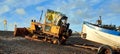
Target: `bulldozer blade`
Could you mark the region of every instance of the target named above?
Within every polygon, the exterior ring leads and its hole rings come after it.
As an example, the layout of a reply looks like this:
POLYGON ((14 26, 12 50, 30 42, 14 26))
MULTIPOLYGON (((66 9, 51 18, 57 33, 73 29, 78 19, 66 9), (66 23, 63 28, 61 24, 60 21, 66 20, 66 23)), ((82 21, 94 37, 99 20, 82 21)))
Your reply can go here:
POLYGON ((15 36, 22 36, 29 35, 31 33, 25 28, 15 28, 14 35, 15 36))

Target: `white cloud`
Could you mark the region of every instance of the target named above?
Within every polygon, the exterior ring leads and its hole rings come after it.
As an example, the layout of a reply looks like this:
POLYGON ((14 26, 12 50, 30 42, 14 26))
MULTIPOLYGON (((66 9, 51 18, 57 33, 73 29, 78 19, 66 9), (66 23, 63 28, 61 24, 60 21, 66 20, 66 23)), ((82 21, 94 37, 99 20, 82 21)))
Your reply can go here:
POLYGON ((115 2, 110 4, 109 7, 112 11, 116 13, 120 13, 120 2, 119 4, 120 0, 119 2, 115 2))
POLYGON ((37 6, 36 9, 38 11, 45 10, 45 8, 41 6, 37 6))
POLYGON ((0 15, 5 13, 11 10, 10 9, 7 5, 5 5, 1 7, 0 10, 0 15))
POLYGON ((92 6, 98 4, 104 0, 93 0, 87 1, 89 0, 85 1, 88 2, 90 6, 92 6))
POLYGON ((23 8, 19 8, 15 10, 16 13, 20 15, 25 15, 26 13, 26 12, 23 8))
POLYGON ((43 2, 47 0, 5 0, 5 1, 0 4, 3 5, 5 4, 11 7, 18 8, 16 7, 20 7, 24 8, 31 5, 35 5, 43 2))

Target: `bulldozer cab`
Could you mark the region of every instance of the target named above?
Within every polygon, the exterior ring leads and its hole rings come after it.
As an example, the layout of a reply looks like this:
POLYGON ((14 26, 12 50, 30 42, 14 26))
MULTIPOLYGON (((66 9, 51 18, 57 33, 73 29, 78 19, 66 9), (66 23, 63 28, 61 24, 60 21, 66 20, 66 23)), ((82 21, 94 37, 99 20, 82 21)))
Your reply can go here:
POLYGON ((43 33, 44 32, 49 33, 55 36, 59 36, 60 30, 62 25, 65 25, 67 22, 67 17, 59 12, 58 12, 51 10, 47 10, 46 17, 44 21, 43 33))

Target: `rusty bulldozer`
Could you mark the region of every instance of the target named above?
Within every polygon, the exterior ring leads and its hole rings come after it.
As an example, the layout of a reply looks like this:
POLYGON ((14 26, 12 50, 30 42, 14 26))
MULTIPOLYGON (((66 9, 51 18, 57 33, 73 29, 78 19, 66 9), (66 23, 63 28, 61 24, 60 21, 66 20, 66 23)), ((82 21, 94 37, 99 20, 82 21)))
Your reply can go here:
MULTIPOLYGON (((59 12, 48 9, 45 15, 45 18, 43 23, 37 22, 35 21, 37 20, 31 20, 31 24, 29 28, 15 28, 14 35, 15 36, 20 36, 27 37, 25 36, 30 37, 36 39, 43 39, 41 40, 45 41, 55 44, 65 44, 65 42, 68 38, 70 35, 71 37, 72 31, 73 30, 69 29, 69 25, 71 24, 67 23, 67 21, 68 17, 63 14, 59 12)), ((42 17, 42 14, 41 15, 42 17)), ((40 19, 41 21, 41 18, 40 19)))

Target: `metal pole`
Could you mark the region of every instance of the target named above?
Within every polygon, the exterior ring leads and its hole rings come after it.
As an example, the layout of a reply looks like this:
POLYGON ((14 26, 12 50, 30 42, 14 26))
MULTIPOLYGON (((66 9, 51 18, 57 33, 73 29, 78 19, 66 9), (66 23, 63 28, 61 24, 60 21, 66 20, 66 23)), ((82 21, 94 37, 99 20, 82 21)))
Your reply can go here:
POLYGON ((40 18, 39 23, 41 21, 43 13, 43 11, 42 9, 40 18))
POLYGON ((4 20, 3 24, 4 22, 4 31, 7 31, 7 20, 4 20))

